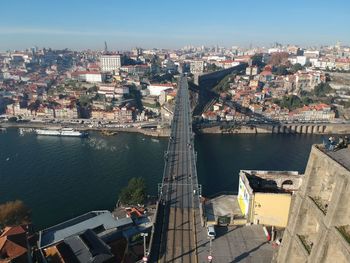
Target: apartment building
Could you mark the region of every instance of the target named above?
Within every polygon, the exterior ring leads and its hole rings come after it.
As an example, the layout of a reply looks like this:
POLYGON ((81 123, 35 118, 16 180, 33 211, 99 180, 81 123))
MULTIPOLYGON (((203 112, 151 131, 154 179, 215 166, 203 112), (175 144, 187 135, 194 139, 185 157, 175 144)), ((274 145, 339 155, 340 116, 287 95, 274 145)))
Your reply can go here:
POLYGON ((101 71, 106 72, 112 72, 118 70, 121 66, 121 55, 117 54, 118 55, 102 55, 100 58, 100 63, 101 71))

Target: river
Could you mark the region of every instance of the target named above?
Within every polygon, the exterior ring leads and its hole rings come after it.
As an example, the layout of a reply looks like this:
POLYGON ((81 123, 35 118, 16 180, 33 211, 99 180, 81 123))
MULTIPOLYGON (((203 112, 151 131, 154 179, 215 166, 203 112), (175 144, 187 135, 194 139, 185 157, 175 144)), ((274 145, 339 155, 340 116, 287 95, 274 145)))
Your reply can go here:
MULTIPOLYGON (((163 154, 167 144, 167 139, 153 139, 140 134, 128 133, 120 133, 112 137, 104 137, 93 131, 88 139, 38 136, 32 134, 19 135, 17 129, 7 129, 7 133, 0 133, 0 203, 17 199, 23 200, 32 210, 32 218, 36 229, 41 229, 91 210, 113 209, 120 191, 132 177, 141 176, 145 178, 149 194, 155 195, 157 191, 157 185, 161 180, 163 169, 163 154)), ((267 134, 265 135, 200 135, 195 138, 195 147, 198 153, 198 172, 199 182, 203 187, 203 195, 210 196, 223 191, 237 192, 239 169, 284 170, 291 170, 304 171, 312 144, 321 142, 321 136, 300 135, 267 134)))

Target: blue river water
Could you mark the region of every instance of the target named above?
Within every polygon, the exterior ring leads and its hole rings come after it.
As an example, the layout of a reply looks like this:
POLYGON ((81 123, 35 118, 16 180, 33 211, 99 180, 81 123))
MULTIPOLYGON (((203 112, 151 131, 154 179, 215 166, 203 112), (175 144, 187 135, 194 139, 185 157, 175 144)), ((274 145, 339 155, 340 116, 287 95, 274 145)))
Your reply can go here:
MULTIPOLYGON (((128 133, 119 133, 115 136, 105 137, 96 132, 91 133, 89 139, 74 138, 37 136, 33 134, 26 134, 20 137, 17 129, 7 129, 7 133, 0 133, 0 203, 17 199, 23 200, 32 210, 32 218, 36 229, 41 229, 91 210, 113 209, 121 189, 126 186, 130 178, 139 176, 145 178, 149 194, 157 195, 157 184, 161 181, 164 163, 163 154, 167 144, 167 139, 153 139, 140 134, 128 133)), ((304 173, 312 143, 322 142, 321 136, 299 135, 267 134, 269 135, 202 135, 196 136, 195 147, 198 154, 197 165, 199 181, 203 188, 203 196, 211 196, 222 191, 237 192, 239 169, 279 170, 296 170, 304 173)))

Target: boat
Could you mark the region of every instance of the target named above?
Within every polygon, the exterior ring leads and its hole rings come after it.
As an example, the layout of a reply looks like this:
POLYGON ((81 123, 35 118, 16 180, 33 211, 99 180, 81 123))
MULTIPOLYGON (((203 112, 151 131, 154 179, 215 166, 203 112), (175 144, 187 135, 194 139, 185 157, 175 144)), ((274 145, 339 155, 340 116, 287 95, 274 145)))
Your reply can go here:
POLYGON ((84 137, 88 136, 88 133, 75 130, 71 128, 63 128, 59 129, 36 129, 35 131, 37 135, 52 136, 58 136, 75 137, 84 137))
POLYGON ((102 130, 101 133, 102 135, 107 136, 112 136, 117 135, 117 132, 115 131, 106 130, 102 130))

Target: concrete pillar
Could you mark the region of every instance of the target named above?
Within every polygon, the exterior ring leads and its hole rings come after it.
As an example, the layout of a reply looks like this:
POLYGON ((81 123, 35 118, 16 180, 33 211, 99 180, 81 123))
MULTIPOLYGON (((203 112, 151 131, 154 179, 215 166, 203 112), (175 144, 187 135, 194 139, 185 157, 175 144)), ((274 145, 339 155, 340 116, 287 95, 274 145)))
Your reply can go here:
POLYGON ((297 127, 297 133, 301 134, 302 133, 303 125, 302 127, 301 125, 297 127))

